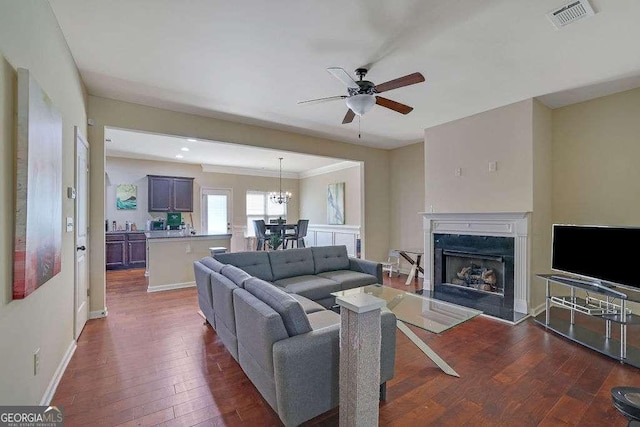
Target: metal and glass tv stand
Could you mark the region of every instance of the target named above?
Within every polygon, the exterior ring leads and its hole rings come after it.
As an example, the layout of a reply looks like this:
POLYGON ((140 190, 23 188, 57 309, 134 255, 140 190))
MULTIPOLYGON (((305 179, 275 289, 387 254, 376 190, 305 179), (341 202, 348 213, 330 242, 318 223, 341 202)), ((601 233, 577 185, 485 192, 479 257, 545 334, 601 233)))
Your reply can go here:
POLYGON ((633 314, 626 304, 631 301, 640 303, 640 292, 629 289, 624 289, 576 279, 566 276, 554 274, 538 274, 546 283, 546 297, 545 310, 533 319, 549 330, 553 331, 571 340, 622 362, 640 368, 640 348, 627 346, 627 326, 640 325, 640 316, 633 314), (552 284, 563 285, 562 289, 569 288, 569 295, 558 295, 552 294, 552 284), (586 321, 580 322, 582 315, 603 320, 602 325, 586 321), (619 334, 612 334, 612 324, 618 324, 620 328, 619 334), (568 315, 561 311, 568 310, 568 315), (577 290, 581 296, 575 295, 577 290))

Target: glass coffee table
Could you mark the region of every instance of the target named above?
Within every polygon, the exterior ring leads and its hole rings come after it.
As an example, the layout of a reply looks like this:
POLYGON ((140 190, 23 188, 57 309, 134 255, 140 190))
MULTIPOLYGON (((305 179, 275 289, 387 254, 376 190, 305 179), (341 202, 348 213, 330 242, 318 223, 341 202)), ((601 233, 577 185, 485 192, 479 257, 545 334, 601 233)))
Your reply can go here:
POLYGON ((439 333, 483 313, 480 311, 438 300, 414 293, 404 291, 390 287, 377 284, 331 293, 337 297, 365 293, 383 299, 387 303, 385 309, 390 311, 396 315, 398 328, 448 375, 459 376, 455 371, 406 326, 407 323, 434 333, 439 333))

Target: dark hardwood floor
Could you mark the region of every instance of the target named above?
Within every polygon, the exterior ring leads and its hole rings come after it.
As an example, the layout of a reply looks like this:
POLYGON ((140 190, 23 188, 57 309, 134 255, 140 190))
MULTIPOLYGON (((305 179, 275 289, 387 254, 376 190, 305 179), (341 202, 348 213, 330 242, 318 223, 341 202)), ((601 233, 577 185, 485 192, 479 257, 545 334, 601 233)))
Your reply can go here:
MULTIPOLYGON (((107 295, 108 317, 88 322, 79 340, 77 349, 60 383, 52 403, 64 407, 66 426, 124 425, 281 425, 277 416, 256 390, 213 331, 199 316, 195 288, 147 294, 143 269, 107 272, 107 295)), ((411 327, 422 339, 461 375, 459 379, 444 374, 402 334, 398 333, 395 377, 388 383, 387 400, 380 405, 380 425, 505 426, 625 426, 626 421, 611 404, 610 389, 620 385, 640 385, 640 370, 620 363, 546 331, 529 319, 516 326, 486 317, 477 317, 439 335, 411 327)), ((338 425, 337 408, 308 422, 309 426, 338 425)), ((402 289, 414 289, 422 284, 404 285, 404 277, 385 279, 385 284, 402 289)))

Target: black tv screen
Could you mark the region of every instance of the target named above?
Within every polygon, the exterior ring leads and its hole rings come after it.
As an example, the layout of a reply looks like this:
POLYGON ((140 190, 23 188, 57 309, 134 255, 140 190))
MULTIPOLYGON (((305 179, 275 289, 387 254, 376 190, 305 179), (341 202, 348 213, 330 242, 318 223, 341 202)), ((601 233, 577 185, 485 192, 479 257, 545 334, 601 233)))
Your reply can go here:
POLYGON ((629 287, 640 288, 640 275, 635 268, 640 262, 635 244, 640 241, 640 228, 624 227, 567 225, 554 224, 553 228, 552 245, 552 261, 551 266, 553 270, 559 271, 605 282, 629 287))

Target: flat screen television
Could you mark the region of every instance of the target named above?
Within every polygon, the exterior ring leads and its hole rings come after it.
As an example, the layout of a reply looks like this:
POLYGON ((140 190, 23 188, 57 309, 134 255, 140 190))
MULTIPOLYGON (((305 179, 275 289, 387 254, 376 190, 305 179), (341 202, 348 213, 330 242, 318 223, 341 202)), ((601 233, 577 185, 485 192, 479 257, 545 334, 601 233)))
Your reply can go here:
POLYGON ((600 226, 570 225, 554 224, 552 232, 552 257, 551 268, 556 271, 578 276, 603 285, 619 285, 631 288, 640 288, 640 273, 635 269, 640 262, 640 258, 636 244, 640 242, 640 228, 632 227, 600 226))

